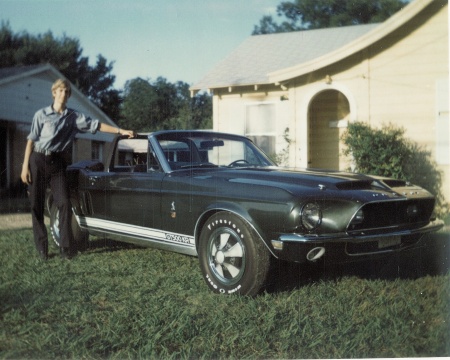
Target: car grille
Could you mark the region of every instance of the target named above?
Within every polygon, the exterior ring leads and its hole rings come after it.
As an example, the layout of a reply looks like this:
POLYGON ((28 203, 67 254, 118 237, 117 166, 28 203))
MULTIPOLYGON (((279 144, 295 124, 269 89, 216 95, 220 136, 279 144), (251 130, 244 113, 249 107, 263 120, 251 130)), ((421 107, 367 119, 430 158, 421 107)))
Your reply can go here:
POLYGON ((350 223, 347 230, 348 234, 361 234, 363 231, 366 235, 371 232, 375 233, 384 232, 381 230, 391 231, 397 228, 398 230, 407 229, 411 229, 421 227, 428 223, 434 208, 434 199, 425 199, 421 200, 392 201, 369 203, 362 207, 364 218, 362 222, 356 223, 350 223))

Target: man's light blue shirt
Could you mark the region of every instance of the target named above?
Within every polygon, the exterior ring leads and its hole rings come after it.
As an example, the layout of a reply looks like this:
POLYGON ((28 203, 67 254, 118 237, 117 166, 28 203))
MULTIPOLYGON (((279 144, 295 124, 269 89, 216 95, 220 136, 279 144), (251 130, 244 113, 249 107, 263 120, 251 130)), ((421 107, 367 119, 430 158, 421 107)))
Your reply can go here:
POLYGON ((52 106, 48 106, 36 112, 33 119, 30 132, 27 139, 33 141, 35 148, 42 150, 47 150, 53 152, 59 152, 63 151, 70 146, 77 134, 81 132, 89 132, 93 134, 98 130, 100 124, 98 120, 89 118, 83 114, 72 109, 66 108, 64 112, 60 114, 54 111, 52 106))

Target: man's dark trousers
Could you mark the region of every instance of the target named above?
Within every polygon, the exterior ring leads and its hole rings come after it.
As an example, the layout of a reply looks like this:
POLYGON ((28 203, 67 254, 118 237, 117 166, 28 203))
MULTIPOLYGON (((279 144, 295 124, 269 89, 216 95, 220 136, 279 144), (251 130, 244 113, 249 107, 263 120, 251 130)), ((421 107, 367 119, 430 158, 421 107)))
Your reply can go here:
POLYGON ((38 252, 48 254, 48 239, 47 230, 44 221, 44 211, 46 190, 49 184, 53 198, 53 202, 59 209, 60 243, 60 247, 69 249, 72 242, 71 223, 71 209, 68 191, 67 181, 65 173, 66 163, 63 157, 58 154, 46 155, 32 151, 30 158, 31 184, 29 187, 34 238, 35 244, 38 252))

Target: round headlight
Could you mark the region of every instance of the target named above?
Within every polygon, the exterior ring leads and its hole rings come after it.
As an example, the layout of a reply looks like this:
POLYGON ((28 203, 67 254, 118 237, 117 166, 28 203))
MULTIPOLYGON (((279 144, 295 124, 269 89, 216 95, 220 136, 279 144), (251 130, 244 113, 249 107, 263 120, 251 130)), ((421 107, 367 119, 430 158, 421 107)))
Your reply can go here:
POLYGON ((321 223, 322 219, 322 213, 320 208, 318 204, 314 203, 308 203, 303 207, 301 215, 301 222, 304 228, 308 230, 308 231, 313 230, 318 227, 321 223))

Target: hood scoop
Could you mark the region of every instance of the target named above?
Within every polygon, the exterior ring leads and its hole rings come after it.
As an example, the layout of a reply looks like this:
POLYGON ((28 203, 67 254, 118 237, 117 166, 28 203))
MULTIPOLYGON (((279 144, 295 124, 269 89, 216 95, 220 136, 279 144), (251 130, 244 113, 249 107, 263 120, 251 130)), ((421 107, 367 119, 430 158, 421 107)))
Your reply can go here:
POLYGON ((372 180, 357 180, 355 181, 350 181, 340 182, 335 184, 336 188, 340 190, 371 190, 375 187, 372 180))

